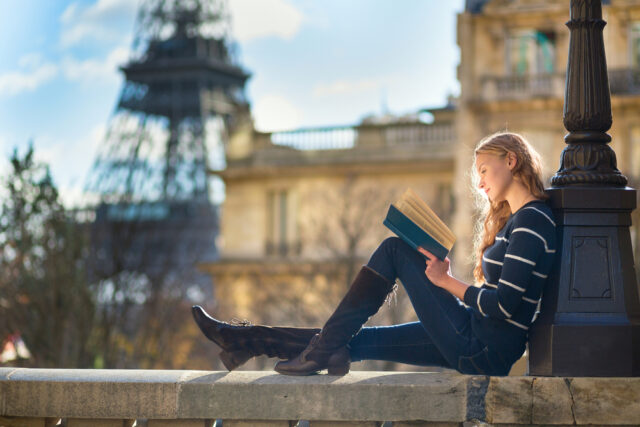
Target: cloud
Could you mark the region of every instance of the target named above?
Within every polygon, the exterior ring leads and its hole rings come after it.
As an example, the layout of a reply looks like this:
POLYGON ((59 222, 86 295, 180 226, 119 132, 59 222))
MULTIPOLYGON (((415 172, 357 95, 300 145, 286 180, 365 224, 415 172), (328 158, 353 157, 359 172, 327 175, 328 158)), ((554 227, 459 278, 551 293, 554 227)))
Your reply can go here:
POLYGON ((109 82, 118 83, 120 78, 119 66, 124 65, 130 57, 130 50, 122 45, 111 50, 105 58, 92 58, 80 60, 72 56, 67 56, 58 63, 44 62, 40 53, 30 53, 22 56, 18 61, 18 70, 7 72, 0 75, 0 97, 14 96, 22 93, 35 91, 45 84, 56 78, 61 74, 67 81, 94 83, 98 80, 102 83, 109 82))
POLYGON ((69 47, 89 39, 104 42, 128 42, 131 33, 130 28, 135 16, 139 2, 130 0, 97 0, 94 4, 87 6, 81 5, 77 2, 72 3, 65 9, 60 18, 62 26, 60 38, 60 42, 63 47, 69 47))
MULTIPOLYGON (((135 18, 140 1, 126 0, 97 0, 94 4, 86 6, 77 1, 69 5, 60 16, 62 27, 60 38, 61 45, 66 48, 90 40, 103 42, 118 43, 129 40, 131 25, 135 18)), ((229 0, 228 7, 231 17, 235 39, 241 42, 245 42, 266 37, 278 37, 289 41, 298 33, 304 20, 304 14, 287 0, 229 0)))
POLYGON ((234 38, 241 42, 247 42, 251 40, 267 37, 278 37, 287 40, 292 39, 298 32, 304 19, 303 13, 292 5, 286 0, 230 0, 229 5, 229 9, 232 17, 233 31, 234 38))
POLYGON ((118 68, 126 63, 130 56, 130 50, 123 46, 115 47, 105 58, 99 59, 91 58, 84 60, 78 60, 72 57, 66 57, 62 62, 61 67, 65 78, 71 81, 79 81, 93 83, 97 81, 105 82, 106 81, 119 81, 120 75, 118 68))
POLYGON ((289 101, 282 96, 273 94, 263 96, 257 99, 252 110, 255 121, 256 128, 264 132, 283 130, 296 128, 300 126, 302 117, 300 110, 289 101))
POLYGON ((24 92, 33 91, 57 76, 59 69, 57 65, 47 62, 43 62, 41 56, 35 53, 31 53, 23 56, 18 61, 20 70, 0 74, 0 96, 13 96, 24 92))
POLYGON ((325 97, 337 95, 352 94, 360 93, 378 89, 384 85, 386 79, 380 78, 367 78, 363 79, 348 81, 350 80, 338 80, 328 83, 319 84, 314 87, 311 94, 315 97, 325 97))

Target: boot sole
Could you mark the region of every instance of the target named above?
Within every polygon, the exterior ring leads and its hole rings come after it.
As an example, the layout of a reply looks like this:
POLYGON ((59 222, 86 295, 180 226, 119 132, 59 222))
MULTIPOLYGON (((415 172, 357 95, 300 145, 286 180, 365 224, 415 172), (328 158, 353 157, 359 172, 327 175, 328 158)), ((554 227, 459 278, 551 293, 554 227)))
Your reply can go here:
MULTIPOLYGON (((328 375, 335 376, 344 376, 349 373, 350 369, 349 364, 342 366, 332 366, 327 368, 328 375)), ((291 371, 279 370, 274 368, 275 371, 279 373, 284 375, 295 376, 308 376, 315 375, 319 374, 321 370, 301 371, 291 371)))
POLYGON ((331 355, 326 366, 320 366, 316 369, 311 369, 305 370, 297 369, 287 370, 286 364, 284 369, 279 369, 280 363, 276 364, 274 370, 280 374, 296 376, 307 376, 317 374, 323 369, 327 369, 328 375, 335 376, 344 376, 350 371, 350 361, 348 355, 348 351, 345 350, 331 355))

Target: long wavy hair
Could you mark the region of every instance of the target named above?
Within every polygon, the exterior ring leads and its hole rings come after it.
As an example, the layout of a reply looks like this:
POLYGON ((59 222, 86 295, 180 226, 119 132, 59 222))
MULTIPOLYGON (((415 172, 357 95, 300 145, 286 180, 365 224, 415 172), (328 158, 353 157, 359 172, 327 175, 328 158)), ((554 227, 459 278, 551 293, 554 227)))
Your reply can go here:
POLYGON ((495 202, 489 201, 478 189, 479 176, 475 166, 475 160, 479 154, 488 154, 505 157, 510 153, 515 154, 517 161, 512 173, 515 179, 520 181, 533 195, 537 199, 545 200, 549 196, 545 195, 542 177, 542 164, 540 156, 524 137, 516 133, 504 132, 499 132, 486 137, 479 142, 474 151, 474 164, 472 168, 472 174, 474 181, 474 188, 480 196, 476 198, 481 215, 476 225, 475 253, 476 259, 473 275, 476 282, 481 284, 484 280, 484 274, 482 270, 482 256, 485 250, 494 243, 496 234, 506 223, 511 213, 509 204, 506 200, 495 202))

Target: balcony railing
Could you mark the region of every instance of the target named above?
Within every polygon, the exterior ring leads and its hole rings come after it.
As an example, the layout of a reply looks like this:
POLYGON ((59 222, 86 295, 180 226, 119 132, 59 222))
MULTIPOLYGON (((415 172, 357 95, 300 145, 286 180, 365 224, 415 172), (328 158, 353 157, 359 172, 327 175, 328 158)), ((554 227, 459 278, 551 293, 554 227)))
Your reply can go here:
POLYGON ((517 100, 541 97, 552 98, 562 98, 564 93, 565 79, 564 73, 551 73, 547 74, 522 75, 504 76, 486 76, 481 79, 481 101, 500 100, 517 100))
MULTIPOLYGON (((548 74, 504 76, 486 76, 481 79, 481 101, 502 100, 516 100, 540 97, 551 97, 560 99, 564 96, 565 80, 565 72, 548 74)), ((618 69, 609 69, 608 74, 611 95, 640 95, 640 68, 620 68, 618 69)))
POLYGON ((358 426, 379 427, 438 426, 442 427, 490 425, 496 426, 541 425, 636 425, 640 419, 640 378, 582 378, 465 376, 452 372, 429 373, 391 372, 352 372, 344 377, 321 375, 306 377, 287 377, 270 371, 248 372, 109 370, 63 370, 0 368, 0 426, 39 427, 59 425, 69 427, 116 427, 128 426, 225 427, 358 426))
POLYGON ((285 146, 300 150, 324 150, 347 149, 353 148, 358 137, 358 128, 349 126, 344 126, 340 127, 310 128, 298 129, 287 131, 269 133, 271 143, 276 145, 285 146))
POLYGON ((255 135, 258 147, 268 147, 273 145, 289 147, 298 150, 335 150, 409 146, 430 146, 444 144, 455 141, 455 128, 453 123, 429 124, 418 122, 409 122, 407 123, 395 123, 383 125, 367 125, 336 127, 308 128, 269 133, 259 133, 255 135))

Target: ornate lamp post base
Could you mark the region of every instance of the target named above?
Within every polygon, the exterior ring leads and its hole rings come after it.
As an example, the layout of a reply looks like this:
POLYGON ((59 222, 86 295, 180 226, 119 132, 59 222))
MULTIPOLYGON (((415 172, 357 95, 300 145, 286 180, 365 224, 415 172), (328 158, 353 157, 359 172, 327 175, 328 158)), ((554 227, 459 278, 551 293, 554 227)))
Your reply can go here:
POLYGON ((630 235, 631 213, 636 206, 636 190, 625 187, 627 181, 617 168, 615 152, 607 145, 612 139, 607 133, 612 123, 610 96, 602 30, 606 24, 602 19, 601 0, 571 0, 571 18, 567 24, 570 30, 570 37, 563 122, 568 132, 559 170, 552 179, 552 188, 547 190, 557 223, 559 250, 556 263, 545 288, 540 317, 530 332, 529 374, 546 376, 640 376, 640 308, 630 235))
POLYGON ((554 269, 549 278, 543 301, 543 311, 530 333, 529 375, 541 376, 640 376, 640 306, 630 238, 631 212, 636 206, 636 190, 631 188, 591 187, 566 187, 547 189, 558 226, 559 251, 554 269))

